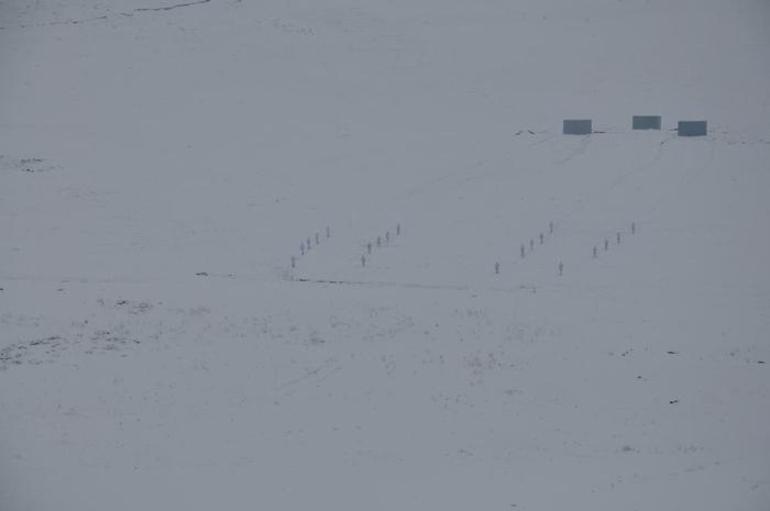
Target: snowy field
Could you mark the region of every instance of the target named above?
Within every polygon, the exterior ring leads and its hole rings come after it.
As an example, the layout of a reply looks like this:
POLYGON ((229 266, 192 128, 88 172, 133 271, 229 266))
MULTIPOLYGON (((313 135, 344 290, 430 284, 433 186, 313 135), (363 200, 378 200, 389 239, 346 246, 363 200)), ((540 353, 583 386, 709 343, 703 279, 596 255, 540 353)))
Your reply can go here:
POLYGON ((770 4, 767 0, 0 0, 0 511, 257 510, 767 511, 770 507, 770 4), (564 118, 593 118, 596 134, 561 136, 564 118), (677 137, 676 121, 708 119, 707 137, 677 137), (663 115, 662 131, 631 131, 633 114, 663 115))

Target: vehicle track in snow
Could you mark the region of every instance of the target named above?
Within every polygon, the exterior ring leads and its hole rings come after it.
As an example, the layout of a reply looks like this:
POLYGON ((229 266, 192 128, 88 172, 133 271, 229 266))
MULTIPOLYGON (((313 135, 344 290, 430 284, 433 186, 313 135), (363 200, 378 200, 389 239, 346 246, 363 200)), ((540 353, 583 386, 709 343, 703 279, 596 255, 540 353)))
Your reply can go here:
POLYGON ((117 16, 131 17, 137 14, 157 12, 164 12, 211 3, 213 0, 196 0, 194 1, 181 3, 165 6, 136 8, 130 11, 126 11, 117 13, 84 18, 77 18, 51 21, 43 23, 25 24, 21 24, 14 26, 0 26, 0 30, 12 28, 36 28, 48 26, 65 25, 77 25, 100 21, 106 21, 117 16))

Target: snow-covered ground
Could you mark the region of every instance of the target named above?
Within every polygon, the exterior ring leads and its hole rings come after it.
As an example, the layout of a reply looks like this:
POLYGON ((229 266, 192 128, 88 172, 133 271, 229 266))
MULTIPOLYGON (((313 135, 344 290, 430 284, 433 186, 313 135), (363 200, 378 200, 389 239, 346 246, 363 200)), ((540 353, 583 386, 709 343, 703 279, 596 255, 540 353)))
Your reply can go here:
POLYGON ((770 7, 766 0, 263 0, 34 0, 0 0, 0 510, 501 510, 765 511, 770 508, 770 74, 770 7), (590 137, 561 136, 561 119, 591 117, 598 132, 590 137), (708 119, 708 137, 680 139, 671 128, 686 119, 708 119), (629 125, 633 114, 662 114, 664 131, 634 133, 629 125))

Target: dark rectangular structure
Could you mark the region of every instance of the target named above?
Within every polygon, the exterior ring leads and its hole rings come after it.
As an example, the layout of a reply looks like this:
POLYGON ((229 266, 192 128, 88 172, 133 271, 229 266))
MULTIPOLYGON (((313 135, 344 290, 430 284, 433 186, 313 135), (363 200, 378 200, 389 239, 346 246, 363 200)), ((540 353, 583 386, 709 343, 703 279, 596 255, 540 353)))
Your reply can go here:
POLYGON ((707 121, 678 121, 678 136, 707 136, 707 121))
POLYGON ((588 119, 573 119, 569 120, 563 120, 563 134, 578 135, 586 135, 592 133, 592 120, 588 119))
POLYGON ((643 116, 633 116, 632 121, 632 128, 635 130, 661 130, 662 120, 662 116, 653 116, 645 115, 643 116))

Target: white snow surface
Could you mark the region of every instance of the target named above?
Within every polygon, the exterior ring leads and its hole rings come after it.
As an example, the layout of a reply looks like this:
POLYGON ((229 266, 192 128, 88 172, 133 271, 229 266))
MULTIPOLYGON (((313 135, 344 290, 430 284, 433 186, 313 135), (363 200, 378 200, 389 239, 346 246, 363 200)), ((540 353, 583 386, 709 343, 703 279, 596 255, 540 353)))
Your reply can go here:
POLYGON ((770 8, 767 0, 209 0, 0 0, 0 510, 510 510, 767 511, 770 506, 770 8), (585 137, 560 135, 564 118, 591 118, 598 133, 585 137), (629 129, 632 114, 663 115, 663 131, 641 132, 629 129), (677 120, 709 120, 708 137, 678 138, 677 120), (310 237, 312 248, 302 257, 299 246, 310 237))

